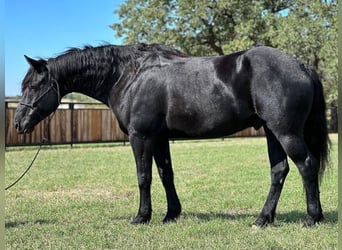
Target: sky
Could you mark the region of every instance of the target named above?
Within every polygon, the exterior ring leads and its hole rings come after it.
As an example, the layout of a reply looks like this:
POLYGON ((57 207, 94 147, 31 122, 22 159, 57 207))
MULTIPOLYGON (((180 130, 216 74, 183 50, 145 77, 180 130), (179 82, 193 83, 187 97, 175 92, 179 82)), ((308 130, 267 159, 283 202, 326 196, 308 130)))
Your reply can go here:
POLYGON ((100 45, 106 42, 119 45, 123 43, 121 39, 115 37, 115 32, 108 26, 119 21, 118 16, 114 13, 125 0, 25 0, 5 0, 5 96, 15 96, 21 94, 21 82, 25 75, 29 67, 23 55, 25 55, 35 58, 46 58, 55 57, 62 52, 71 47, 82 47, 85 45, 91 45, 95 46, 100 45))

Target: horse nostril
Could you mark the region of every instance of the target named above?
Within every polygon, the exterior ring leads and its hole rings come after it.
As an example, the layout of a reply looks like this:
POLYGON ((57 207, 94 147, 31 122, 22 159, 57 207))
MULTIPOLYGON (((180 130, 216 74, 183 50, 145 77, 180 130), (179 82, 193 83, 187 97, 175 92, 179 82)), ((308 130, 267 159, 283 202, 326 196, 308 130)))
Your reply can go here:
POLYGON ((18 130, 19 130, 20 126, 19 122, 15 122, 14 126, 15 124, 15 129, 18 130))

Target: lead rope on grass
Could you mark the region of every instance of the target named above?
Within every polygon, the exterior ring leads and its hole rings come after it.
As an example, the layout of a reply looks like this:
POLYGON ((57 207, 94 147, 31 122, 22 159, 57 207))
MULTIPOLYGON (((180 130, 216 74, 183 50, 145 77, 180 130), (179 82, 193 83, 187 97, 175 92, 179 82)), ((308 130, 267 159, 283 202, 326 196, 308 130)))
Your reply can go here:
POLYGON ((47 123, 45 126, 44 132, 45 134, 42 139, 39 145, 36 153, 33 158, 31 162, 23 173, 11 184, 4 189, 7 190, 11 188, 17 184, 28 172, 30 170, 39 154, 41 149, 43 145, 49 142, 50 136, 50 122, 55 114, 55 111, 49 118, 47 123), (47 136, 44 136, 46 135, 47 133, 47 136))
POLYGON ((15 181, 10 185, 5 188, 5 190, 7 190, 14 186, 15 185, 23 178, 33 165, 33 164, 35 161, 40 151, 43 144, 43 139, 39 146, 37 151, 31 162, 24 172, 23 172, 21 176, 17 178, 17 180, 15 181))

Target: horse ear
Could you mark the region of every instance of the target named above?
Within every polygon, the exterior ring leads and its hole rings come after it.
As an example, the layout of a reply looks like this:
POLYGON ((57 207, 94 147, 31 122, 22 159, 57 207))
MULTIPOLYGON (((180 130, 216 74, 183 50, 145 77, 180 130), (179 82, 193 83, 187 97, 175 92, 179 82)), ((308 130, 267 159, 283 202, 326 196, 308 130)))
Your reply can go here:
POLYGON ((46 63, 46 61, 44 60, 36 60, 29 57, 25 55, 24 56, 26 60, 29 64, 32 67, 39 73, 40 73, 47 70, 46 63))

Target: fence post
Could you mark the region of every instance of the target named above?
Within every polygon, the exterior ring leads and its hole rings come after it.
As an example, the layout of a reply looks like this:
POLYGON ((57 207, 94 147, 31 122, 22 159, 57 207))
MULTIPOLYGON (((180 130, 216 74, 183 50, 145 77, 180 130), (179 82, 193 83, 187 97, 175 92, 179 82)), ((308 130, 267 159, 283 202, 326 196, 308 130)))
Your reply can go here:
POLYGON ((329 132, 332 133, 337 133, 338 131, 338 109, 334 102, 330 105, 329 110, 330 108, 330 115, 329 128, 329 132))
POLYGON ((74 103, 69 103, 69 108, 71 111, 70 127, 71 137, 71 142, 70 144, 72 148, 73 146, 74 138, 73 134, 74 136, 73 126, 74 128, 73 124, 74 126, 74 118, 73 120, 74 114, 74 103))

